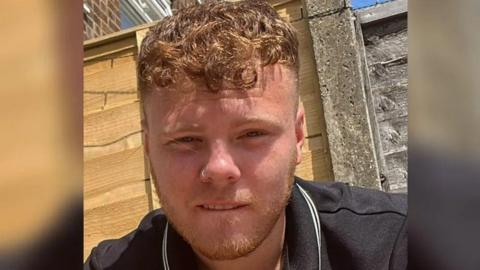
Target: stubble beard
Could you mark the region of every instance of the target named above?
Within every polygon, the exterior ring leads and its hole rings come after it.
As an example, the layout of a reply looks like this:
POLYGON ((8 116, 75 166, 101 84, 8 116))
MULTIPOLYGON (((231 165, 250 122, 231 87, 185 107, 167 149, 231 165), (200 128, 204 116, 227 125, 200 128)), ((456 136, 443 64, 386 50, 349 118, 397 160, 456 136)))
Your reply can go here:
MULTIPOLYGON (((237 237, 233 238, 225 234, 222 239, 216 241, 203 239, 197 235, 194 228, 196 224, 185 224, 180 220, 175 211, 175 207, 169 204, 168 197, 164 195, 157 187, 157 191, 161 205, 170 223, 186 242, 190 244, 194 251, 198 252, 202 255, 211 260, 231 260, 246 256, 258 248, 268 236, 277 222, 288 203, 293 188, 295 167, 296 167, 295 159, 292 156, 288 169, 288 173, 283 181, 287 182, 287 187, 279 197, 260 211, 262 215, 258 220, 261 221, 257 224, 253 224, 255 228, 254 232, 247 236, 237 237)), ((216 221, 215 228, 231 227, 242 220, 235 219, 224 219, 216 221)), ((152 176, 156 178, 153 172, 152 176)))

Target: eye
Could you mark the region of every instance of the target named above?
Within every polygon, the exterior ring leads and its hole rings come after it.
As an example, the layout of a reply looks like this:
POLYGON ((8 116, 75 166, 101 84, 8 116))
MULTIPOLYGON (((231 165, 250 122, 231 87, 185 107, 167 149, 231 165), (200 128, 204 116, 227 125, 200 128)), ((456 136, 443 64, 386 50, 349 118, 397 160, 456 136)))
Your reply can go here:
POLYGON ((262 136, 266 135, 266 133, 262 131, 256 130, 254 131, 249 131, 245 133, 242 137, 251 138, 259 137, 262 136))
POLYGON ((189 136, 185 136, 185 137, 176 138, 170 141, 170 143, 179 144, 188 144, 196 142, 200 142, 202 141, 198 138, 189 136))

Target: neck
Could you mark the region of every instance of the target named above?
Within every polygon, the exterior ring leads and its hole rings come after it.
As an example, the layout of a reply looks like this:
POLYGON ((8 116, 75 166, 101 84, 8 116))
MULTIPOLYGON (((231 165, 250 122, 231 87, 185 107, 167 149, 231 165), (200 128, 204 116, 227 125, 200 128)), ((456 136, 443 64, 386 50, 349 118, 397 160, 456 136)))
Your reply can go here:
POLYGON ((216 260, 211 260, 202 255, 197 253, 197 263, 200 270, 219 270, 226 269, 230 270, 243 269, 269 269, 280 270, 282 266, 282 256, 285 234, 285 211, 283 211, 273 228, 265 240, 252 252, 246 256, 231 260, 224 260, 220 261, 216 260))

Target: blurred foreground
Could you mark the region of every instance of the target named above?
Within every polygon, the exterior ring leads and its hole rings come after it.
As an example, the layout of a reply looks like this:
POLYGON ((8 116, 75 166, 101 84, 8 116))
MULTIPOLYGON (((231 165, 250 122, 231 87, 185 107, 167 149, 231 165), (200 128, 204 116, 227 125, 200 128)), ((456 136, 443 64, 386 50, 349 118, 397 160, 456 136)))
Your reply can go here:
POLYGON ((82 138, 82 95, 82 18, 80 1, 22 1, 4 1, 0 13, 0 34, 2 38, 2 48, 0 52, 0 74, 2 85, 0 93, 0 150, 0 269, 80 269, 82 261, 82 154, 81 150, 82 138))
POLYGON ((409 175, 409 251, 410 269, 459 269, 466 270, 480 269, 480 256, 478 256, 478 244, 480 240, 480 70, 480 36, 477 31, 480 26, 480 0, 453 1, 420 0, 409 3, 409 175))

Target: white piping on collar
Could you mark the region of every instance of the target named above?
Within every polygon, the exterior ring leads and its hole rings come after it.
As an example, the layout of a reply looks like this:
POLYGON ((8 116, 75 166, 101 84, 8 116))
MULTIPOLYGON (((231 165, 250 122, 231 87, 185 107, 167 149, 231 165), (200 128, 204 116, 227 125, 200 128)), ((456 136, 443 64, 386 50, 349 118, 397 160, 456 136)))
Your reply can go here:
POLYGON ((318 250, 318 269, 320 270, 321 268, 321 227, 320 220, 318 214, 318 212, 313 202, 313 201, 305 190, 297 183, 298 184, 296 184, 300 191, 302 195, 306 201, 310 211, 312 218, 314 224, 316 237, 318 250))
MULTIPOLYGON (((297 183, 296 184, 305 200, 306 201, 310 211, 314 225, 317 244, 318 250, 318 269, 321 270, 321 245, 320 220, 315 206, 312 200, 306 191, 297 183)), ((168 261, 167 246, 168 225, 167 221, 164 231, 162 246, 162 255, 164 270, 170 270, 168 261)))
POLYGON ((162 252, 163 266, 164 270, 170 270, 168 261, 167 252, 167 243, 168 227, 168 223, 167 221, 165 228, 163 237, 162 248, 162 252))

